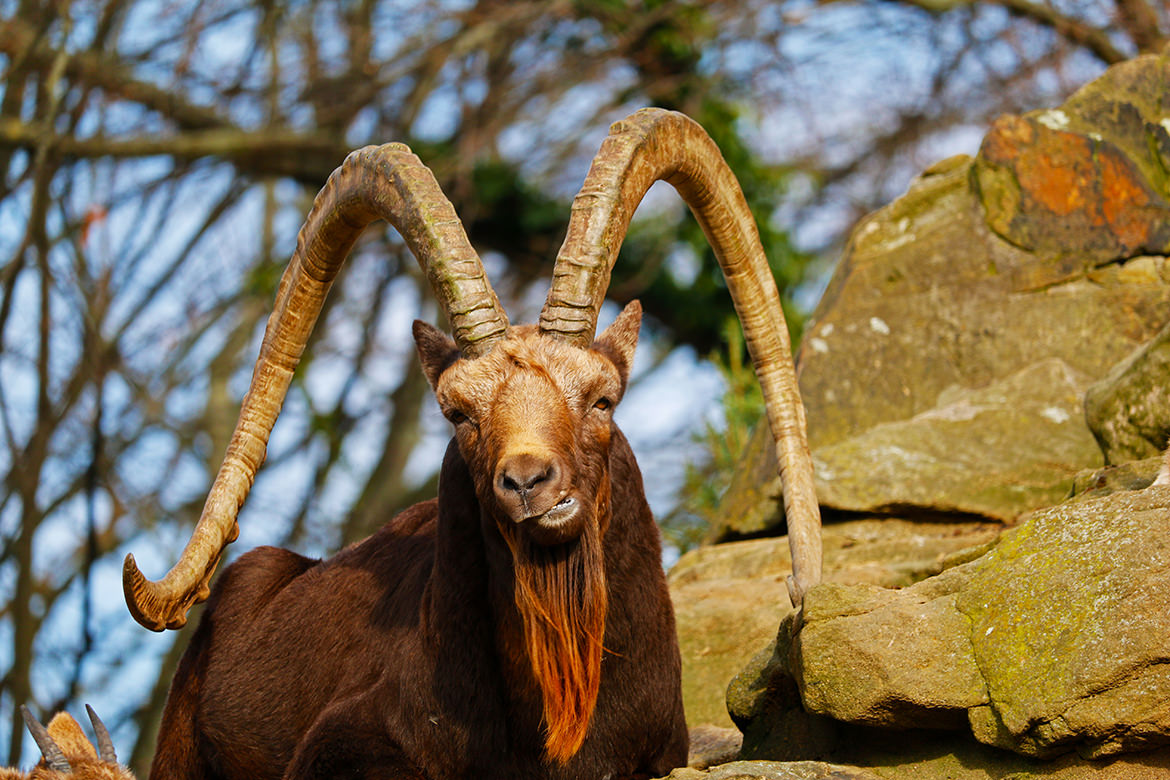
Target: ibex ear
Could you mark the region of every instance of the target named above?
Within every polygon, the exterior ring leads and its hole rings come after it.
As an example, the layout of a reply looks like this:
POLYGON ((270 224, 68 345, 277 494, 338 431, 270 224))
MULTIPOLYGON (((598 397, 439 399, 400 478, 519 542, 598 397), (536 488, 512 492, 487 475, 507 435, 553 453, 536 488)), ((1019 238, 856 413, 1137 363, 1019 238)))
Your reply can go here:
POLYGON ((443 371, 460 357, 460 352, 453 339, 442 331, 426 322, 415 320, 413 324, 413 335, 421 364, 425 375, 432 389, 436 388, 438 380, 443 371))
POLYGON ((605 329, 595 341, 592 348, 608 357, 617 368, 621 377, 623 388, 628 380, 633 363, 642 316, 642 308, 639 301, 633 300, 626 306, 609 327, 605 329))

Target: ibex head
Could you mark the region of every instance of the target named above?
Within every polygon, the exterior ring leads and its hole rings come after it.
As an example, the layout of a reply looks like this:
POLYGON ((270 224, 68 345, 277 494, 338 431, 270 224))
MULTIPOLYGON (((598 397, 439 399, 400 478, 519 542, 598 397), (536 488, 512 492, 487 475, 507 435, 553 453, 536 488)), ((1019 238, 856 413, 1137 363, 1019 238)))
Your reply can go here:
POLYGON ((416 321, 415 336, 423 366, 444 415, 453 423, 458 448, 476 480, 479 503, 506 525, 513 525, 539 545, 554 545, 578 538, 587 524, 604 521, 609 495, 607 468, 613 410, 625 391, 641 318, 640 305, 633 302, 589 350, 543 336, 535 326, 513 328, 486 356, 471 360, 461 358, 453 341, 432 326, 416 321))
POLYGON ((444 412, 454 422, 459 450, 476 475, 478 497, 512 538, 547 548, 595 531, 603 534, 607 474, 599 455, 609 434, 609 415, 625 388, 641 313, 634 304, 594 343, 597 318, 613 266, 633 212, 654 180, 666 180, 678 190, 704 229, 724 271, 764 393, 781 466, 795 570, 788 588, 795 604, 820 575, 819 518, 786 324, 754 221, 736 181, 713 142, 695 122, 678 113, 646 108, 613 126, 574 202, 568 232, 554 267, 552 287, 538 326, 511 327, 451 206, 421 162, 401 143, 354 151, 321 191, 299 236, 297 249, 282 280, 236 429, 191 541, 176 566, 159 583, 145 580, 129 555, 123 571, 128 607, 141 624, 154 630, 183 626, 189 606, 207 597, 210 577, 223 550, 237 536, 236 516, 265 453, 267 439, 327 290, 359 233, 376 217, 395 225, 418 259, 453 329, 451 340, 428 325, 416 326, 416 340, 424 367, 444 412))
POLYGON ((28 775, 12 775, 30 780, 134 780, 132 773, 118 762, 109 732, 90 706, 85 705, 95 733, 97 749, 89 742, 77 721, 67 713, 59 712, 51 719, 47 728, 34 717, 26 706, 21 707, 22 717, 44 757, 28 775))

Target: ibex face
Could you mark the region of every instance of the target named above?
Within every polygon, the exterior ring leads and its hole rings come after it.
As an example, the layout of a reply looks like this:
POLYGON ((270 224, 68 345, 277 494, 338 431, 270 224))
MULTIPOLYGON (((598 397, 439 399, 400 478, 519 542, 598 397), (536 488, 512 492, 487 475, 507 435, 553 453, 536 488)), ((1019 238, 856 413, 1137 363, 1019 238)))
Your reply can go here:
POLYGON ((462 358, 453 340, 433 327, 419 321, 414 328, 421 361, 444 415, 453 423, 459 450, 475 478, 478 500, 502 526, 514 525, 539 545, 555 545, 578 538, 588 523, 604 531, 609 506, 608 458, 613 412, 624 392, 640 325, 641 308, 635 303, 629 306, 591 348, 583 349, 541 334, 534 325, 513 328, 487 355, 473 359, 462 358))

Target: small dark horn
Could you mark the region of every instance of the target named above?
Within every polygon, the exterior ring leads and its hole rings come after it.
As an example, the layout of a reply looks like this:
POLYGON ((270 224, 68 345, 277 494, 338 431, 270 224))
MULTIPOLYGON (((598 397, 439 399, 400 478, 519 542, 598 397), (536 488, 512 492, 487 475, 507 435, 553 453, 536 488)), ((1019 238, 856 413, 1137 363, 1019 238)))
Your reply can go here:
POLYGON ((32 735, 42 754, 51 769, 57 772, 71 774, 72 769, 65 754, 49 734, 47 729, 33 715, 26 705, 21 705, 20 709, 28 729, 32 735))
POLYGON ((90 705, 86 704, 86 709, 95 733, 100 757, 103 761, 116 764, 117 760, 115 749, 109 731, 90 705))

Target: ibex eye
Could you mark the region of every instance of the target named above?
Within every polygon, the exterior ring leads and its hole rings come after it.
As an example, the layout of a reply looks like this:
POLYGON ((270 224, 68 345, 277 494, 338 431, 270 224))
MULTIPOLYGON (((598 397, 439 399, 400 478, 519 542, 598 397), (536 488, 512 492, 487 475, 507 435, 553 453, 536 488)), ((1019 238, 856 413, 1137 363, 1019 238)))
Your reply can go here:
POLYGON ((468 421, 469 417, 465 414, 455 409, 451 409, 444 411, 444 416, 453 424, 457 425, 462 423, 468 421))
POLYGON ((613 405, 609 398, 602 397, 595 402, 594 408, 602 411, 606 411, 612 408, 613 405))

